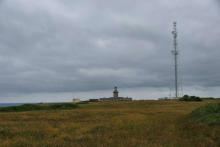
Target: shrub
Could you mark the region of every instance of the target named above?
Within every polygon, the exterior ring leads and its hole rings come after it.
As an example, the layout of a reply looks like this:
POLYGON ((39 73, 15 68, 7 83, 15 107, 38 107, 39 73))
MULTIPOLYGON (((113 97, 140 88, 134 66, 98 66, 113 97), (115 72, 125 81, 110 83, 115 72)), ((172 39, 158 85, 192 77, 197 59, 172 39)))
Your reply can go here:
POLYGON ((193 96, 184 95, 183 97, 178 100, 183 101, 201 101, 203 100, 199 97, 193 96))
POLYGON ((0 112, 14 112, 27 111, 42 110, 50 110, 65 109, 71 109, 79 107, 77 106, 79 105, 68 103, 60 103, 58 104, 48 104, 44 105, 34 104, 26 104, 19 106, 13 106, 0 108, 0 112))
POLYGON ((65 103, 61 104, 53 104, 48 106, 52 109, 70 109, 75 108, 78 106, 75 104, 68 103, 65 103))

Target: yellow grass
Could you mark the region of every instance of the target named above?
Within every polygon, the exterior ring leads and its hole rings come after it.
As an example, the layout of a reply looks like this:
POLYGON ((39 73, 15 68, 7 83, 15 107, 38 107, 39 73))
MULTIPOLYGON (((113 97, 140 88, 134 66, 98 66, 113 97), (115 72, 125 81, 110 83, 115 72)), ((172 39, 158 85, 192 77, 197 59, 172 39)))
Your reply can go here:
POLYGON ((24 112, 0 113, 0 147, 23 147, 27 146, 40 147, 88 147, 98 146, 103 147, 130 147, 163 146, 182 146, 186 147, 191 146, 220 146, 220 126, 210 126, 203 124, 198 124, 186 116, 197 107, 210 103, 220 102, 219 100, 207 100, 202 102, 190 102, 168 101, 143 101, 121 102, 92 103, 86 104, 81 104, 79 108, 71 110, 57 110, 24 112))

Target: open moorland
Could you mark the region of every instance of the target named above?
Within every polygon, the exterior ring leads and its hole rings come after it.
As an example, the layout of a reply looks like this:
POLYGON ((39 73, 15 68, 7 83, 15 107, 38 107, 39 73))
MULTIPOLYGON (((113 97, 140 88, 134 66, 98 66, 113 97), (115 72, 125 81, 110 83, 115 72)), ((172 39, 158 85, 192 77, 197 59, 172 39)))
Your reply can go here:
POLYGON ((147 101, 115 102, 99 102, 84 104, 79 104, 75 109, 53 110, 27 111, 23 112, 0 112, 0 147, 23 147, 27 146, 40 147, 91 147, 95 146, 108 147, 120 147, 163 146, 220 146, 220 125, 212 125, 198 122, 191 117, 191 112, 201 106, 212 103, 219 103, 220 100, 205 100, 201 102, 186 102, 174 100, 167 101, 165 100, 153 101, 147 101))

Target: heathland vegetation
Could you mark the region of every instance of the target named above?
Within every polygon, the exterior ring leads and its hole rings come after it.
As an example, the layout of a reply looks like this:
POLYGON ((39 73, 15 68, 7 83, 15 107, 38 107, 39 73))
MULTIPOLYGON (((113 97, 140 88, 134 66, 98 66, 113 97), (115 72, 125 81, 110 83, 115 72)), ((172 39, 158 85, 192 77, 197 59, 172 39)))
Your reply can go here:
POLYGON ((219 116, 219 104, 220 100, 205 100, 198 102, 189 102, 174 100, 163 100, 155 101, 150 101, 113 102, 97 102, 85 104, 78 104, 78 108, 74 109, 62 110, 54 109, 37 111, 17 112, 0 112, 0 146, 5 147, 9 146, 16 147, 32 146, 35 147, 68 147, 72 146, 76 147, 111 146, 117 147, 144 146, 142 147, 151 146, 220 146, 220 126, 216 123, 205 123, 208 121, 201 121, 198 118, 211 112, 216 112, 215 116, 210 116, 214 118, 219 116), (207 108, 202 106, 206 106, 208 104, 207 108))

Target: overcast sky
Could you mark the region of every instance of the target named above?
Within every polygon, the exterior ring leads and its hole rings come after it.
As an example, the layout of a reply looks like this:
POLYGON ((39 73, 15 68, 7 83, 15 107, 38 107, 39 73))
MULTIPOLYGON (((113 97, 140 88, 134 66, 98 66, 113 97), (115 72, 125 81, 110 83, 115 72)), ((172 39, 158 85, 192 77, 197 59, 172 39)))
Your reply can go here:
POLYGON ((174 88, 173 58, 171 53, 172 47, 172 25, 173 21, 177 21, 178 33, 179 65, 180 79, 184 94, 189 94, 201 96, 209 96, 220 97, 220 3, 218 0, 193 0, 189 1, 177 0, 110 0, 108 1, 100 0, 0 0, 0 102, 38 102, 61 101, 69 101, 74 97, 78 97, 82 99, 104 97, 111 97, 113 86, 119 86, 120 96, 130 96, 136 99, 145 99, 169 96, 170 88, 174 88))

